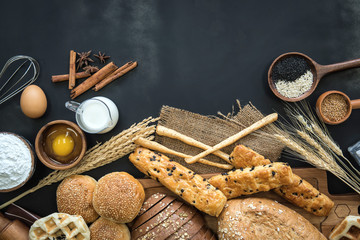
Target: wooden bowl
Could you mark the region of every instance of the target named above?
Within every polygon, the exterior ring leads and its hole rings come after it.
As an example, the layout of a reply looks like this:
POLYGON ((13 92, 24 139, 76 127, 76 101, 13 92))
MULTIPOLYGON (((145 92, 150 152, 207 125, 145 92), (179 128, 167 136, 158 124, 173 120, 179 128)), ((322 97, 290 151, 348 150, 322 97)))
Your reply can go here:
POLYGON ((0 132, 2 134, 10 134, 18 138, 25 144, 29 151, 31 156, 31 169, 27 178, 22 182, 18 185, 14 187, 8 189, 4 189, 0 190, 0 192, 10 192, 18 189, 24 185, 32 176, 34 172, 35 168, 35 157, 32 145, 24 138, 16 134, 8 132, 0 132))
POLYGON ((332 91, 323 92, 325 93, 321 94, 317 100, 316 105, 316 112, 319 118, 325 123, 331 125, 336 125, 342 123, 347 120, 350 116, 352 111, 352 106, 351 101, 347 95, 342 92, 334 90, 330 90, 332 91), (325 98, 332 94, 338 94, 343 96, 347 103, 348 104, 347 113, 344 117, 338 121, 333 121, 329 119, 323 114, 322 110, 322 106, 321 106, 325 98))
POLYGON ((70 121, 64 120, 57 120, 50 122, 41 128, 38 133, 35 140, 35 151, 40 161, 46 166, 52 169, 59 170, 64 170, 73 167, 79 163, 84 156, 87 148, 87 144, 85 135, 78 125, 70 121), (73 141, 75 142, 74 149, 79 148, 80 149, 75 156, 75 160, 68 163, 63 163, 58 161, 46 151, 46 147, 45 145, 47 136, 49 136, 47 132, 53 128, 57 126, 61 126, 64 125, 72 131, 78 136, 78 141, 73 141))

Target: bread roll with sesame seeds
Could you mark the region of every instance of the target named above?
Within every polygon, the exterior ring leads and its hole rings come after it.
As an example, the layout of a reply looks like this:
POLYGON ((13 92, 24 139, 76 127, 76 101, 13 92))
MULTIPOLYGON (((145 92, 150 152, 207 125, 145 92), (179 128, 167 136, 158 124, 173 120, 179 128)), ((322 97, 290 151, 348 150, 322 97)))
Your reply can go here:
POLYGON ((302 216, 293 210, 275 201, 262 198, 247 198, 241 199, 229 200, 226 206, 218 219, 218 236, 220 240, 238 240, 245 239, 249 240, 268 239, 297 240, 326 240, 326 238, 318 229, 302 216))
POLYGON ((93 206, 97 213, 102 217, 117 223, 130 223, 138 214, 144 201, 145 195, 144 189, 140 182, 126 172, 112 172, 100 178, 94 192, 93 199, 93 206))
POLYGON ((92 203, 93 193, 96 186, 97 182, 96 180, 89 176, 83 175, 73 175, 64 179, 59 185, 56 192, 56 197, 58 212, 66 213, 72 215, 78 215, 82 216, 86 223, 91 223, 95 221, 99 216, 95 210, 92 203))
POLYGON ((90 227, 90 239, 93 240, 125 240, 130 240, 131 238, 130 232, 126 224, 120 223, 116 223, 101 217, 93 223, 90 227))

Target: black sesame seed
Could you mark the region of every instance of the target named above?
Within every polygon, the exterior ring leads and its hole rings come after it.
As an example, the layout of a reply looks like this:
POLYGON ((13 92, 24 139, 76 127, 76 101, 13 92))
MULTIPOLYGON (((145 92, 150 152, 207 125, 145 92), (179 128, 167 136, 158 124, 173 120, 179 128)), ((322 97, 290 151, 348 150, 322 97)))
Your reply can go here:
POLYGON ((272 176, 274 177, 276 173, 275 171, 272 171, 272 176))
POLYGON ((182 194, 184 191, 184 189, 181 189, 182 194))
POLYGON ((175 166, 171 168, 173 169, 171 170, 175 170, 176 168, 176 166, 175 166))
POLYGON ((168 176, 172 176, 172 173, 168 173, 168 176))
POLYGON ((254 165, 250 170, 251 171, 253 171, 255 169, 254 165))
POLYGON ((271 73, 272 79, 276 81, 277 80, 293 81, 297 79, 309 70, 310 70, 310 67, 305 58, 298 56, 290 56, 281 59, 275 63, 271 73))

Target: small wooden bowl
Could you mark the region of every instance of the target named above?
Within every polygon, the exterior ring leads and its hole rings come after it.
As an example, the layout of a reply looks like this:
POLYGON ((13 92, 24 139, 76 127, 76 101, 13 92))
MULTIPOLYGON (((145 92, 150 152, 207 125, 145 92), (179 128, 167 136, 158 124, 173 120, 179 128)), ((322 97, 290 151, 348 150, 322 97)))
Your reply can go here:
POLYGON ((24 138, 16 134, 8 132, 0 132, 0 133, 5 134, 10 134, 17 137, 18 138, 24 143, 29 150, 31 157, 31 169, 29 175, 23 182, 16 186, 12 188, 6 189, 4 189, 0 190, 0 192, 10 192, 18 189, 24 185, 32 176, 34 172, 35 168, 35 157, 33 149, 30 143, 24 138))
POLYGON ((50 122, 41 128, 38 133, 35 140, 35 151, 40 161, 46 166, 52 169, 57 170, 64 170, 73 167, 79 163, 84 156, 87 148, 87 144, 85 135, 78 125, 70 121, 64 120, 57 120, 50 122), (49 128, 54 126, 58 124, 65 125, 66 125, 73 129, 80 136, 81 140, 81 151, 76 160, 70 163, 61 163, 57 161, 55 161, 50 157, 49 157, 44 148, 45 137, 44 135, 49 128))
POLYGON ((347 95, 340 91, 332 90, 331 91, 323 92, 325 93, 321 94, 317 100, 316 105, 316 112, 319 118, 325 123, 331 125, 336 125, 342 123, 348 119, 351 114, 352 110, 352 105, 351 101, 347 95), (343 96, 346 101, 348 105, 347 109, 347 113, 343 118, 338 121, 332 121, 325 116, 322 111, 322 104, 324 99, 331 94, 338 94, 343 96))

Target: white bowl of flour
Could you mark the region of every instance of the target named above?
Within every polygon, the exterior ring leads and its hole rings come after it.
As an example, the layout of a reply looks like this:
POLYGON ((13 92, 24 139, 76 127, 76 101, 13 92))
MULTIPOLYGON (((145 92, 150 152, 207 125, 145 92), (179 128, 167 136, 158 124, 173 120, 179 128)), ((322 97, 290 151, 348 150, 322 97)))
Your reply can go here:
POLYGON ((6 132, 0 132, 0 192, 9 192, 17 189, 24 185, 28 181, 32 175, 35 169, 34 164, 35 164, 34 153, 31 146, 25 139, 18 135, 12 133, 6 132))

